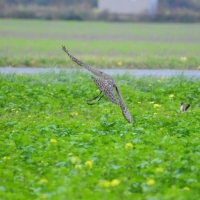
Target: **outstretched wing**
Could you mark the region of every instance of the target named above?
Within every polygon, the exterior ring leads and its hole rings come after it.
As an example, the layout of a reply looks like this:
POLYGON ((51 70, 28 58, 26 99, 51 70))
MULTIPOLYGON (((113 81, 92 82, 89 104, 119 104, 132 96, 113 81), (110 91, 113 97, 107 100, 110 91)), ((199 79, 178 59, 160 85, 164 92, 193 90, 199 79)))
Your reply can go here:
POLYGON ((124 116, 129 123, 132 123, 133 122, 132 117, 129 112, 125 104, 122 96, 117 86, 115 86, 117 93, 119 97, 120 102, 119 103, 120 107, 122 111, 123 116, 124 116))
POLYGON ((70 54, 69 53, 66 49, 65 46, 62 46, 63 51, 65 51, 72 60, 82 67, 83 67, 91 72, 97 76, 104 78, 102 80, 98 79, 92 76, 92 78, 97 87, 100 89, 109 100, 115 104, 119 105, 121 109, 124 116, 129 123, 132 123, 132 118, 126 106, 119 90, 115 84, 111 76, 98 70, 91 67, 85 64, 70 54), (114 86, 116 90, 119 97, 119 102, 117 99, 114 93, 113 88, 114 86))
POLYGON ((119 105, 119 104, 118 100, 117 100, 115 95, 113 91, 113 87, 111 87, 111 84, 110 86, 106 80, 104 80, 98 79, 92 76, 91 76, 94 82, 99 89, 100 91, 104 92, 104 94, 109 100, 115 104, 119 105))
POLYGON ((67 51, 65 46, 62 46, 63 51, 65 51, 72 60, 80 66, 83 67, 91 72, 96 75, 100 77, 103 77, 105 73, 102 72, 89 66, 77 59, 73 56, 70 54, 69 55, 68 49, 67 51))

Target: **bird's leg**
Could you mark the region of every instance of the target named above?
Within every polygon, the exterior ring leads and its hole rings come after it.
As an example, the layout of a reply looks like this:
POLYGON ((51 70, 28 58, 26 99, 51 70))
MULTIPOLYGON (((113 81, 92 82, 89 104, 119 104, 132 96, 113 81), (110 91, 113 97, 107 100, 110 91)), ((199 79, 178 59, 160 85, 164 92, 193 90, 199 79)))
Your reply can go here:
POLYGON ((98 102, 101 100, 104 95, 102 95, 98 100, 98 102))
POLYGON ((89 100, 86 101, 92 101, 99 97, 101 95, 102 91, 100 91, 99 95, 98 95, 93 98, 89 100))
MULTIPOLYGON (((89 100, 87 100, 87 102, 89 105, 93 105, 95 103, 88 103, 98 98, 102 93, 102 91, 100 91, 99 95, 98 95, 95 97, 89 100)), ((102 95, 98 101, 102 98, 103 95, 102 95)))
MULTIPOLYGON (((104 95, 104 93, 98 100, 98 102, 101 100, 104 95)), ((96 103, 91 103, 87 102, 88 105, 94 105, 96 103)))

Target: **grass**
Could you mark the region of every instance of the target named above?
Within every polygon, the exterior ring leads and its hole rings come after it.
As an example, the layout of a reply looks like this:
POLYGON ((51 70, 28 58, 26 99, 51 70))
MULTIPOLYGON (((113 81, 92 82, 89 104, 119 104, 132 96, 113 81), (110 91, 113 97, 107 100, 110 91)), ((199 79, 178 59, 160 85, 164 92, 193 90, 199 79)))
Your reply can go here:
POLYGON ((1 29, 0 36, 0 66, 11 66, 16 67, 20 66, 39 67, 61 67, 70 68, 74 67, 72 63, 61 50, 61 46, 65 45, 72 54, 78 58, 91 65, 101 68, 120 68, 175 69, 196 69, 200 64, 199 51, 200 47, 199 30, 199 24, 178 24, 124 23, 87 22, 63 21, 24 20, 23 20, 1 19, 0 22, 1 29))
POLYGON ((103 98, 101 102, 92 106, 86 105, 86 100, 92 98, 98 91, 88 74, 76 73, 66 74, 62 72, 58 74, 51 73, 47 74, 25 75, 10 74, 6 75, 0 74, 0 84, 1 88, 0 95, 0 129, 1 133, 0 144, 0 195, 2 199, 143 199, 179 199, 183 200, 200 198, 200 176, 199 172, 200 134, 200 116, 199 87, 200 83, 198 79, 186 79, 182 77, 174 77, 167 80, 163 77, 156 79, 151 77, 137 78, 127 75, 114 77, 119 87, 135 123, 134 125, 128 124, 121 113, 120 108, 103 98), (187 113, 180 113, 179 106, 182 101, 192 104, 187 113))

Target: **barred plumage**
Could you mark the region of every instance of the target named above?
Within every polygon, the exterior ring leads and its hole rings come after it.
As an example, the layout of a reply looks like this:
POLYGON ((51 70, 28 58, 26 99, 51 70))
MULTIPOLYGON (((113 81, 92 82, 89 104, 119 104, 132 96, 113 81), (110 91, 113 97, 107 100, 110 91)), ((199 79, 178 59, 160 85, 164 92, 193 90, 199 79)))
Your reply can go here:
MULTIPOLYGON (((63 51, 65 51, 72 60, 76 63, 82 67, 83 67, 91 72, 95 75, 99 77, 101 77, 101 79, 96 78, 92 76, 91 76, 94 82, 101 92, 100 93, 101 95, 102 91, 106 97, 113 103, 119 105, 122 111, 123 116, 124 116, 129 123, 132 123, 133 121, 131 116, 125 104, 122 96, 117 86, 116 86, 115 82, 111 76, 105 73, 91 67, 83 63, 70 54, 69 53, 66 49, 65 46, 62 46, 63 51), (119 98, 119 100, 117 99, 113 90, 113 88, 115 89, 119 98)), ((96 97, 92 99, 96 99, 98 97, 96 97)), ((99 100, 103 97, 101 96, 99 100)))
POLYGON ((103 80, 95 78, 96 77, 91 76, 94 82, 99 89, 100 91, 104 92, 105 96, 112 102, 115 104, 119 105, 119 102, 117 100, 113 91, 113 88, 109 86, 111 86, 112 85, 108 85, 107 80, 103 80))

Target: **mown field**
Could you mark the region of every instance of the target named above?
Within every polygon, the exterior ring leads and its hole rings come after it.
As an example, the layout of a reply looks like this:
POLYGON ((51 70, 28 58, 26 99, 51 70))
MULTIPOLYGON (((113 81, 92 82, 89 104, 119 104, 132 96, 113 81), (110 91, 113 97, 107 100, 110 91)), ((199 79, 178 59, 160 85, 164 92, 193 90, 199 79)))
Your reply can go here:
POLYGON ((168 79, 162 76, 158 79, 150 77, 142 78, 131 77, 127 75, 114 77, 134 120, 134 125, 128 124, 122 115, 119 107, 111 103, 105 98, 93 106, 86 105, 87 100, 99 93, 88 74, 78 73, 66 74, 62 72, 58 74, 47 74, 25 75, 20 74, 0 75, 0 191, 0 195, 2 200, 19 199, 71 199, 118 199, 177 200, 200 199, 200 173, 199 169, 200 163, 200 123, 199 80, 176 77, 168 79), (192 104, 186 113, 181 113, 179 109, 181 101, 192 104))
POLYGON ((98 68, 106 68, 155 69, 197 69, 200 65, 200 38, 199 36, 200 28, 199 24, 181 24, 173 23, 169 24, 133 23, 116 23, 94 22, 58 21, 26 20, 0 19, 0 66, 10 66, 17 67, 21 66, 38 67, 56 67, 73 68, 77 66, 71 62, 61 50, 61 46, 65 45, 72 54, 88 64, 98 68))

